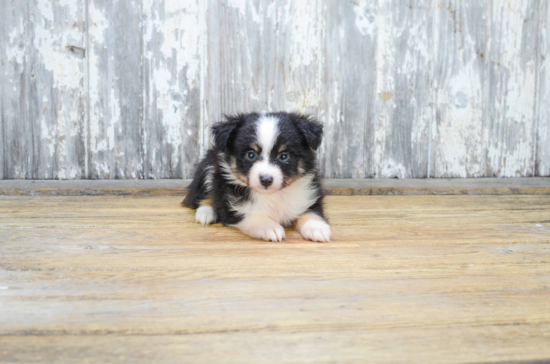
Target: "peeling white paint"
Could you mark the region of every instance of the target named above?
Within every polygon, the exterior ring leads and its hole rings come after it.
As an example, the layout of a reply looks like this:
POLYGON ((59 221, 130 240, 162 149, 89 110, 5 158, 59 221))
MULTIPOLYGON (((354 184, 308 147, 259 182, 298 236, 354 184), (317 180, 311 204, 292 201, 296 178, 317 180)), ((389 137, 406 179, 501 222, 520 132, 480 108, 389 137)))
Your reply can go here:
MULTIPOLYGON (((105 118, 103 110, 100 106, 102 97, 109 97, 106 95, 102 95, 102 78, 100 74, 101 64, 102 59, 98 53, 96 48, 102 48, 104 45, 104 40, 105 34, 109 26, 108 21, 103 12, 95 7, 95 4, 92 0, 88 5, 89 18, 94 20, 90 22, 88 29, 91 47, 88 51, 89 75, 90 90, 88 95, 90 103, 89 107, 90 111, 89 125, 90 131, 90 150, 93 155, 97 155, 98 152, 107 152, 109 148, 109 141, 105 139, 100 139, 100 125, 105 118)), ((109 173, 110 169, 104 164, 100 169, 98 164, 94 163, 97 169, 102 171, 105 175, 109 173)))
POLYGON ((23 153, 12 162, 13 153, 0 157, 9 161, 8 177, 23 178, 40 162, 38 178, 83 178, 80 154, 83 141, 89 136, 90 175, 96 178, 141 178, 190 177, 198 157, 207 149, 209 140, 208 125, 219 120, 221 113, 262 109, 291 110, 317 114, 325 124, 326 136, 320 151, 324 171, 329 177, 396 177, 425 176, 431 163, 435 177, 525 176, 550 174, 550 135, 549 116, 550 74, 548 62, 550 7, 547 3, 522 0, 484 4, 422 1, 403 4, 396 0, 339 2, 277 1, 253 4, 243 0, 230 0, 215 10, 200 0, 182 2, 167 0, 119 3, 96 0, 38 0, 11 18, 0 41, 2 58, 10 65, 2 70, 10 92, 22 96, 22 81, 32 84, 32 102, 23 100, 29 120, 17 124, 22 110, 14 108, 16 96, 5 95, 8 133, 15 133, 32 153, 23 153), (123 73, 126 61, 132 61, 135 78, 123 73), (124 49, 124 40, 138 44, 135 49, 124 49), (38 156, 33 159, 31 143, 37 143, 38 156), (112 14, 127 6, 129 13, 112 14), (84 19, 84 4, 88 4, 88 19, 84 19), (126 25, 134 27, 124 35, 126 25))
POLYGON ((539 70, 539 85, 537 101, 537 115, 538 121, 536 133, 536 176, 550 176, 550 4, 547 2, 541 2, 540 7, 540 17, 541 21, 539 37, 540 41, 539 70))
MULTIPOLYGON (((54 21, 53 12, 54 3, 49 0, 39 0, 37 4, 40 14, 43 18, 36 22, 36 26, 34 29, 34 46, 38 51, 39 56, 42 58, 42 64, 46 70, 51 71, 54 76, 55 81, 54 86, 60 88, 65 87, 75 89, 81 87, 83 74, 82 69, 82 60, 69 52, 66 47, 70 45, 80 44, 82 36, 79 28, 71 27, 67 27, 61 32, 52 31, 51 25, 54 21)), ((77 8, 74 6, 62 10, 74 11, 74 13, 69 13, 68 18, 73 19, 78 19, 77 8)))
MULTIPOLYGON (((24 62, 24 58, 26 53, 26 51, 23 39, 19 39, 22 34, 21 28, 22 29, 22 25, 16 29, 13 29, 9 34, 9 44, 6 50, 7 59, 16 64, 21 64, 24 62)), ((9 80, 12 82, 14 80, 9 80)))
POLYGON ((289 30, 292 32, 292 41, 290 45, 290 67, 294 69, 301 66, 308 66, 318 58, 319 52, 319 44, 316 40, 318 36, 317 23, 318 19, 311 15, 316 13, 315 4, 307 0, 296 0, 288 3, 287 8, 287 14, 291 13, 288 8, 291 3, 294 8, 293 12, 294 16, 290 19, 286 19, 291 25, 289 30))
POLYGON ((149 21, 146 27, 145 40, 146 50, 145 59, 149 66, 149 72, 148 77, 151 87, 145 99, 145 108, 149 110, 149 118, 157 122, 162 131, 162 139, 158 140, 155 134, 147 133, 148 143, 154 150, 146 150, 147 159, 151 166, 149 172, 155 178, 182 172, 178 171, 168 171, 167 165, 173 165, 191 163, 191 161, 183 161, 182 151, 189 147, 185 145, 185 141, 198 137, 184 133, 184 124, 195 121, 186 120, 189 110, 195 105, 190 105, 193 101, 189 99, 191 91, 198 90, 201 82, 200 41, 200 18, 198 2, 188 2, 182 3, 166 1, 167 2, 147 1, 144 7, 145 14, 149 21), (157 44, 160 44, 160 52, 156 52, 157 44))
MULTIPOLYGON (((321 3, 300 0, 287 3, 277 23, 284 24, 286 32, 281 32, 281 36, 288 36, 289 57, 288 62, 288 80, 285 84, 285 108, 302 112, 311 112, 311 110, 318 110, 321 106, 322 85, 316 73, 321 73, 324 62, 322 52, 322 40, 321 3)), ((280 109, 280 106, 275 108, 280 109)))
POLYGON ((242 16, 246 15, 247 1, 245 0, 228 0, 227 3, 228 6, 232 8, 237 9, 242 16))
POLYGON ((434 135, 434 139, 441 140, 437 147, 436 166, 436 177, 455 177, 460 176, 479 177, 484 175, 482 147, 483 105, 481 104, 483 87, 473 63, 475 59, 471 59, 468 63, 462 66, 455 75, 448 79, 448 89, 443 89, 438 92, 437 106, 442 111, 442 119, 434 135))
POLYGON ((402 164, 390 158, 387 158, 382 166, 380 178, 398 178, 400 179, 409 177, 406 167, 402 164))
POLYGON ((353 9, 355 13, 355 25, 362 35, 367 36, 375 36, 377 13, 376 4, 373 2, 365 0, 361 0, 354 3, 353 9))
POLYGON ((395 63, 391 49, 392 40, 391 29, 388 25, 387 13, 380 11, 385 7, 391 6, 391 4, 386 5, 387 1, 381 1, 379 8, 380 10, 377 19, 377 42, 375 60, 377 76, 375 94, 377 107, 375 120, 373 120, 374 128, 374 134, 373 141, 374 143, 373 152, 375 159, 375 164, 374 168, 376 177, 385 177, 383 162, 385 151, 385 142, 388 138, 389 118, 384 103, 389 102, 393 104, 391 97, 394 86, 394 81, 392 73, 395 63))
POLYGON ((491 105, 492 109, 490 129, 487 133, 487 163, 490 175, 511 177, 528 176, 533 175, 534 169, 533 160, 533 139, 535 123, 535 115, 536 85, 537 75, 534 67, 536 56, 536 43, 535 32, 537 28, 534 14, 539 10, 535 3, 517 1, 491 7, 492 11, 491 15, 494 26, 493 31, 500 39, 506 39, 506 43, 498 43, 493 40, 489 43, 492 64, 489 70, 494 76, 495 82, 491 87, 496 95, 491 105))

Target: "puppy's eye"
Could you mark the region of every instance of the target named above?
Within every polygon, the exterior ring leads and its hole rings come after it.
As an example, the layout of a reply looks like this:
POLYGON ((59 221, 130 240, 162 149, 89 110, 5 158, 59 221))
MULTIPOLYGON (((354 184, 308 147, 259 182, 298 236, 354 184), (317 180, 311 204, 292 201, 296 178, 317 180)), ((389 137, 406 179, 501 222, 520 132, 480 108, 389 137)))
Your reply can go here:
POLYGON ((288 154, 285 152, 284 152, 279 155, 279 159, 282 161, 284 161, 288 159, 288 154))
POLYGON ((256 152, 251 150, 247 153, 247 157, 249 160, 253 160, 256 159, 257 155, 256 152))

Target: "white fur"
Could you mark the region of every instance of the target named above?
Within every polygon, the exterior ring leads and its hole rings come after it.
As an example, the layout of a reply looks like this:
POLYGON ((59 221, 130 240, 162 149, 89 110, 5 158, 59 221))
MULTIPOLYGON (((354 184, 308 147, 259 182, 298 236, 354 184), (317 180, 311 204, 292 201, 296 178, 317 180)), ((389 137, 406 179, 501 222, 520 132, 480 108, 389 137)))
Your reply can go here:
POLYGON ((249 183, 251 188, 255 191, 260 194, 271 194, 275 192, 280 190, 283 184, 284 177, 282 172, 278 166, 270 164, 268 160, 262 160, 254 163, 252 167, 249 172, 249 183), (271 185, 267 188, 261 184, 260 176, 267 175, 272 177, 273 181, 271 185))
POLYGON ((215 220, 216 216, 216 214, 213 208, 213 207, 206 205, 202 206, 199 206, 196 211, 195 217, 196 221, 204 226, 205 226, 211 223, 215 220))
POLYGON ((213 179, 214 171, 214 167, 212 166, 207 166, 205 172, 205 176, 204 183, 206 191, 209 192, 212 190, 213 179))
POLYGON ((269 156, 278 136, 279 132, 278 127, 278 118, 271 116, 262 115, 258 121, 257 126, 256 132, 257 140, 258 144, 262 149, 261 155, 263 160, 269 161, 269 156))
POLYGON ((330 242, 331 236, 331 229, 329 225, 324 221, 315 219, 312 219, 305 222, 300 231, 301 235, 306 239, 318 242, 330 242))
POLYGON ((260 239, 277 242, 286 239, 285 230, 281 225, 263 214, 257 214, 253 215, 248 215, 239 223, 234 226, 239 229, 249 236, 260 239))
POLYGON ((278 119, 272 116, 268 116, 262 113, 256 128, 257 143, 261 149, 261 153, 260 160, 254 163, 253 167, 249 170, 249 184, 252 189, 259 193, 265 193, 270 194, 281 189, 283 182, 283 174, 279 167, 270 163, 269 157, 279 134, 278 125, 278 119), (267 188, 260 183, 260 176, 271 176, 273 179, 273 183, 267 188))
POLYGON ((250 200, 243 204, 231 204, 231 208, 243 216, 264 215, 277 222, 284 225, 288 225, 306 211, 310 206, 314 204, 317 198, 317 191, 310 186, 314 175, 306 175, 293 183, 289 186, 271 194, 263 194, 252 192, 250 200))

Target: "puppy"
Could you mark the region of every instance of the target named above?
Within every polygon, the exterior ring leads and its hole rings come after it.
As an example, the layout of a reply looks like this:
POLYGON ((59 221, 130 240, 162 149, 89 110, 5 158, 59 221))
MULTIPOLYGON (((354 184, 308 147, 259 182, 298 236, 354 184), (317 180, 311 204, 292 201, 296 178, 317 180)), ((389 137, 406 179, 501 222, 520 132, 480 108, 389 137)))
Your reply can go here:
POLYGON ((322 125, 311 117, 293 113, 269 113, 264 112, 228 116, 226 121, 215 125, 212 130, 215 146, 199 164, 182 205, 196 210, 195 220, 204 225, 221 221, 225 226, 233 226, 252 237, 269 241, 282 241, 285 237, 284 227, 293 226, 306 239, 321 242, 330 242, 331 229, 323 213, 323 195, 316 165, 316 151, 322 140, 322 125))

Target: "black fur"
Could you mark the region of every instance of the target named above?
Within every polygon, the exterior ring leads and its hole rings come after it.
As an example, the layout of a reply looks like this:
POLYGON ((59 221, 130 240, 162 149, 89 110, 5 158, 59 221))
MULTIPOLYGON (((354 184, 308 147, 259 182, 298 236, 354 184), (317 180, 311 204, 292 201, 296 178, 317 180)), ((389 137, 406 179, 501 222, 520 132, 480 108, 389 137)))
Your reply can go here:
POLYGON ((218 154, 213 148, 207 152, 206 157, 199 163, 196 170, 192 181, 188 188, 188 193, 182 203, 183 206, 195 209, 199 207, 200 202, 209 198, 210 192, 205 184, 206 174, 209 170, 218 164, 218 154))
POLYGON ((216 148, 224 152, 228 144, 233 140, 232 136, 235 132, 244 122, 244 116, 241 114, 234 116, 226 116, 227 121, 219 123, 213 126, 212 131, 216 148))
MULTIPOLYGON (((248 174, 255 161, 245 157, 251 149, 251 145, 255 143, 257 122, 261 115, 257 113, 226 116, 226 121, 216 124, 212 130, 215 143, 215 147, 207 152, 206 156, 198 165, 187 196, 182 203, 186 207, 197 209, 202 202, 210 198, 217 216, 217 221, 221 222, 226 225, 233 225, 239 223, 244 217, 230 208, 230 201, 234 204, 241 204, 249 200, 253 191, 245 182, 239 182, 234 178, 240 178, 246 180, 248 174), (233 176, 228 176, 227 171, 222 167, 225 163, 231 170, 233 176), (208 180, 212 181, 209 186, 208 180)), ((270 162, 278 166, 283 173, 284 178, 283 187, 292 184, 296 179, 310 174, 314 175, 310 188, 316 190, 318 198, 305 212, 312 212, 326 220, 323 211, 323 196, 320 179, 317 169, 316 151, 321 143, 323 132, 322 125, 312 118, 301 114, 281 112, 266 114, 278 118, 279 133, 270 156, 270 162), (279 150, 283 145, 288 155, 287 160, 280 160, 279 150)))
POLYGON ((320 145, 322 140, 323 130, 322 125, 311 119, 300 115, 296 115, 296 124, 298 128, 303 134, 308 144, 313 150, 317 150, 320 145))

